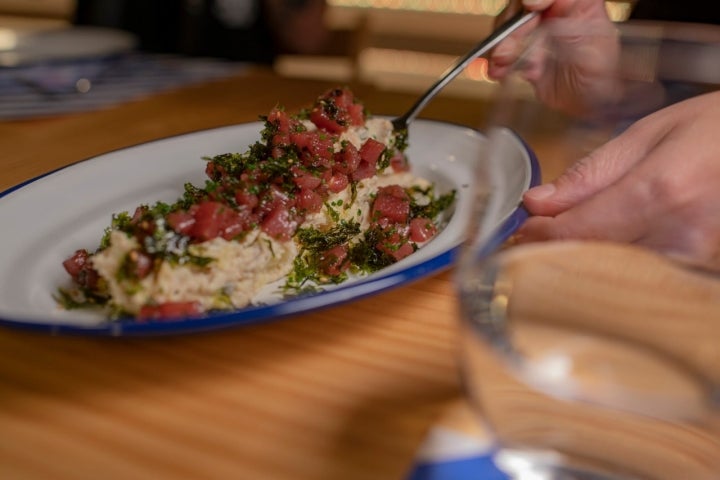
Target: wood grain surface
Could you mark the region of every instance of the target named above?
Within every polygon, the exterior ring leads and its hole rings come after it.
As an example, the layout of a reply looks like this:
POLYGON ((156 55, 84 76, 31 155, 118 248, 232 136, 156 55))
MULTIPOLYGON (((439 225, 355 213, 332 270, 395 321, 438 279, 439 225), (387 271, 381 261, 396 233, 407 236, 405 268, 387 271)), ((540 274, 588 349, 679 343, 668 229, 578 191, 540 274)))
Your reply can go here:
MULTIPOLYGON (((455 362, 455 302, 449 271, 398 289, 359 301, 267 324, 184 336, 139 339, 56 337, 5 328, 0 330, 0 479, 344 479, 403 479, 411 467, 415 451, 443 405, 458 398, 460 391, 455 362)), ((262 68, 239 77, 162 94, 106 110, 43 119, 0 123, 0 190, 92 156, 150 140, 207 128, 255 120, 278 103, 291 110, 306 106, 332 83, 281 78, 262 68)), ((476 127, 483 118, 483 102, 438 98, 421 115, 476 127)), ((373 113, 395 115, 411 105, 415 97, 380 91, 365 85, 350 85, 373 113)))

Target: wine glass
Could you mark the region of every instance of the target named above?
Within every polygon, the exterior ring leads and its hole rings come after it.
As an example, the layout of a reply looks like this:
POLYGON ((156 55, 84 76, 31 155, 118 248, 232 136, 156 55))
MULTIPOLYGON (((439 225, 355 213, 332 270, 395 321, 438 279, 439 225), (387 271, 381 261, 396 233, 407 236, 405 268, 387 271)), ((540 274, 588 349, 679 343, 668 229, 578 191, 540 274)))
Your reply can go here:
POLYGON ((455 272, 460 312, 461 371, 468 399, 496 440, 495 464, 512 478, 524 480, 720 479, 720 275, 693 269, 659 253, 636 245, 584 240, 497 245, 493 229, 498 220, 493 192, 501 190, 506 172, 501 168, 509 134, 520 138, 537 154, 546 182, 624 131, 639 119, 670 104, 709 91, 720 78, 711 57, 720 51, 719 33, 711 29, 651 23, 612 24, 561 20, 549 21, 525 37, 525 49, 499 85, 492 115, 486 126, 487 148, 477 168, 476 185, 478 200, 455 272), (572 76, 554 78, 556 90, 536 90, 537 72, 564 62, 580 62, 585 70, 582 82, 561 84, 572 76), (557 91, 572 86, 564 97, 557 91))

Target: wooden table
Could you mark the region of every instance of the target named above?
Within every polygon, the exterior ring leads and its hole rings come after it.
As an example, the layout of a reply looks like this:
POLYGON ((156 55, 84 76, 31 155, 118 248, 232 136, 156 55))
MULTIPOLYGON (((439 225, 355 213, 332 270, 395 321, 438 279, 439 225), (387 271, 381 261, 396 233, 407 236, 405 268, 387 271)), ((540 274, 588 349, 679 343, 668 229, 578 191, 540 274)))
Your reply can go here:
MULTIPOLYGON (((7 329, 0 330, 0 479, 229 479, 402 479, 409 472, 417 448, 442 407, 460 396, 454 341, 456 316, 451 275, 446 272, 401 288, 356 302, 261 325, 183 336, 127 339, 118 338, 56 337, 7 329)), ((255 120, 279 102, 291 111, 306 105, 332 83, 280 78, 268 71, 256 70, 240 77, 188 88, 101 111, 37 120, 0 123, 0 191, 67 164, 118 148, 196 130, 255 120)), ((436 98, 422 115, 476 127, 483 118, 483 103, 476 101, 436 98)), ((366 85, 350 85, 374 114, 399 114, 412 103, 414 96, 378 91, 366 85)))

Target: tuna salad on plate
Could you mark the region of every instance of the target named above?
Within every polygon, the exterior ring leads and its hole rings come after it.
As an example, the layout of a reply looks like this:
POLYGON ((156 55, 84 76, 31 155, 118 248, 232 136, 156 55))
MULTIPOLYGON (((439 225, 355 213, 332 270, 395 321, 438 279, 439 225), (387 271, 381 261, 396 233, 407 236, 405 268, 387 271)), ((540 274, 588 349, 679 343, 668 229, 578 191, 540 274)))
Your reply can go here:
POLYGON ((395 132, 389 119, 370 116, 348 88, 336 88, 322 94, 310 108, 292 115, 279 106, 266 115, 259 140, 242 153, 227 153, 205 158, 205 185, 184 184, 184 193, 173 203, 160 202, 115 214, 95 250, 79 249, 62 262, 72 281, 58 289, 56 297, 62 308, 105 308, 109 318, 133 317, 140 320, 197 316, 213 311, 238 309, 254 304, 254 298, 264 288, 273 284, 284 295, 305 294, 351 278, 370 274, 407 257, 433 238, 442 226, 443 213, 453 204, 455 192, 437 195, 431 183, 413 175, 406 154, 407 132, 395 132))

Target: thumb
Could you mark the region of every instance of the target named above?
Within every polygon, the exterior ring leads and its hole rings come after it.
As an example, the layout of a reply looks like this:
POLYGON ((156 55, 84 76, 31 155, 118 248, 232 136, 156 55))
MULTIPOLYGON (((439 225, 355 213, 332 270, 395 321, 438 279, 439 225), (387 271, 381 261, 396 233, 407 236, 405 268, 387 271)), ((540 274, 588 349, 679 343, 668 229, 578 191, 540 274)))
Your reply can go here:
POLYGON ((525 206, 531 214, 545 216, 556 216, 601 191, 623 176, 641 159, 645 152, 634 140, 627 135, 621 135, 572 164, 566 171, 553 181, 530 189, 524 194, 523 201, 525 206))

